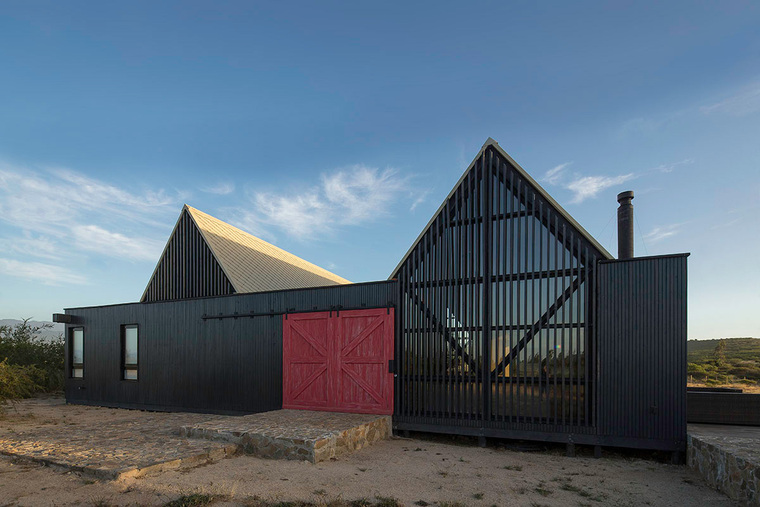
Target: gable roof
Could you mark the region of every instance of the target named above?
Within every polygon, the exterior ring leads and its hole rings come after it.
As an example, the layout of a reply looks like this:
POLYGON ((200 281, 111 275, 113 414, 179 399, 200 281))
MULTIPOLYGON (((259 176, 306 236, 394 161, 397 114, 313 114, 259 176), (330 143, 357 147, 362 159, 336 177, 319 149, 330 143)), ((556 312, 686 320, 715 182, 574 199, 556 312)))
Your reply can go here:
POLYGON ((446 203, 454 194, 465 179, 473 169, 485 150, 491 147, 513 167, 521 177, 535 189, 557 212, 604 256, 608 259, 615 259, 612 255, 599 243, 563 208, 551 196, 546 190, 542 187, 516 162, 503 150, 495 140, 489 137, 460 178, 435 212, 430 220, 394 269, 388 279, 396 278, 401 267, 406 261, 417 245, 431 227, 436 218, 442 211, 446 203))
POLYGON ((184 209, 189 213, 224 272, 238 293, 255 292, 346 284, 352 283, 341 277, 216 218, 185 204, 184 209))
MULTIPOLYGON (((145 302, 147 292, 158 273, 167 250, 178 232, 178 228, 185 216, 189 217, 206 245, 216 263, 236 293, 244 293, 347 284, 351 282, 227 223, 185 204, 173 231, 141 299, 145 302)), ((202 270, 201 266, 192 266, 192 270, 202 270)), ((175 273, 169 277, 179 276, 175 273)), ((199 271, 199 276, 205 276, 199 271)))

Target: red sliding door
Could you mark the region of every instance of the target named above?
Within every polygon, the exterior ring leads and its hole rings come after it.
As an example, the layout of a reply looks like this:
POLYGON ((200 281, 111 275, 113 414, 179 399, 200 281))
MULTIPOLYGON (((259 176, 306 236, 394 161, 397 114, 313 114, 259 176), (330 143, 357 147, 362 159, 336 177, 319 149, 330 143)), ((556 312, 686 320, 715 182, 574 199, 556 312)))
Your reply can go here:
POLYGON ((283 317, 283 408, 378 414, 393 414, 393 374, 389 372, 389 361, 393 359, 394 347, 394 309, 381 308, 333 312, 319 312, 287 315, 283 317))

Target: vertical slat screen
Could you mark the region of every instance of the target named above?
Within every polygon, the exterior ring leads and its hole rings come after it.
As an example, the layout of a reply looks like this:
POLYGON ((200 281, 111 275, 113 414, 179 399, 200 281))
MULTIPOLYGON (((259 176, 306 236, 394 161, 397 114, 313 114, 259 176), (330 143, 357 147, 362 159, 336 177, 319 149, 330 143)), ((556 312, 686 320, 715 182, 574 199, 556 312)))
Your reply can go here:
POLYGON ((400 374, 395 419, 400 423, 436 424, 454 428, 481 427, 528 430, 544 427, 589 428, 594 425, 594 363, 586 355, 593 340, 591 272, 603 254, 570 224, 558 210, 497 151, 488 146, 440 210, 398 271, 401 309, 399 357, 404 367, 400 374))

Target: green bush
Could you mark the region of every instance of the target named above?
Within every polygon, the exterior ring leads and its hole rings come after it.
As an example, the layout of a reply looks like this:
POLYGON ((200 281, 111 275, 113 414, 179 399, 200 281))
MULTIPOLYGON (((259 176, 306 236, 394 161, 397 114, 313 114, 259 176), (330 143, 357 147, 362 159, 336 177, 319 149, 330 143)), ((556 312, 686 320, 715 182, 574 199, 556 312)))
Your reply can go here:
POLYGON ((46 377, 45 372, 34 366, 24 366, 9 364, 6 359, 0 362, 0 411, 5 401, 14 401, 23 398, 29 397, 43 389, 39 382, 46 377))
POLYGON ((45 340, 38 335, 41 330, 52 327, 51 323, 39 326, 30 326, 27 319, 15 326, 0 326, 0 361, 6 362, 8 366, 17 366, 22 367, 27 376, 31 378, 40 389, 49 392, 62 390, 64 386, 64 340, 62 334, 51 340, 45 340))

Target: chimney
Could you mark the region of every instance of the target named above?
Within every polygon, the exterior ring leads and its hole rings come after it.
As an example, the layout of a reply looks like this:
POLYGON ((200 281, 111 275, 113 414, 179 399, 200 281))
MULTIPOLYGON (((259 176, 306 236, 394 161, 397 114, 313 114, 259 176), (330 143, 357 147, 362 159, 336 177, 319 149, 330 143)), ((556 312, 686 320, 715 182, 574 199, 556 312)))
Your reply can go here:
POLYGON ((634 257, 634 221, 632 199, 635 197, 633 191, 625 191, 617 195, 617 199, 619 206, 617 211, 618 227, 618 259, 629 259, 634 257))

